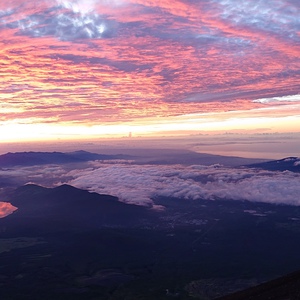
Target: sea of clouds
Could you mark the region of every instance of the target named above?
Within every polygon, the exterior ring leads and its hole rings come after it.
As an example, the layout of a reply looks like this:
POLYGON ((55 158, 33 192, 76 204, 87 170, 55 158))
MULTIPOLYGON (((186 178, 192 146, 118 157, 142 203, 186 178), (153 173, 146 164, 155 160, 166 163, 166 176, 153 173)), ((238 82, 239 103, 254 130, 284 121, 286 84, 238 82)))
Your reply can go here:
POLYGON ((300 205, 300 174, 293 173, 288 171, 280 172, 275 172, 244 168, 233 168, 223 167, 219 165, 205 166, 199 165, 189 166, 173 165, 169 166, 153 165, 111 164, 93 163, 93 167, 79 171, 74 169, 66 174, 71 179, 67 183, 76 187, 100 193, 107 193, 118 197, 122 201, 142 205, 152 205, 156 198, 161 196, 197 200, 203 199, 207 200, 224 199, 261 202, 279 204, 300 205))
POLYGON ((278 172, 246 168, 234 168, 217 165, 206 166, 200 165, 185 166, 181 165, 141 165, 126 161, 100 161, 90 162, 76 167, 67 165, 52 165, 17 168, 0 170, 0 179, 5 177, 6 181, 13 185, 33 183, 49 187, 57 186, 61 184, 69 184, 75 187, 103 194, 109 194, 118 197, 120 201, 128 203, 155 207, 155 199, 162 197, 171 197, 198 201, 202 199, 209 200, 221 199, 226 200, 249 201, 279 204, 300 205, 300 174, 288 171, 278 172))

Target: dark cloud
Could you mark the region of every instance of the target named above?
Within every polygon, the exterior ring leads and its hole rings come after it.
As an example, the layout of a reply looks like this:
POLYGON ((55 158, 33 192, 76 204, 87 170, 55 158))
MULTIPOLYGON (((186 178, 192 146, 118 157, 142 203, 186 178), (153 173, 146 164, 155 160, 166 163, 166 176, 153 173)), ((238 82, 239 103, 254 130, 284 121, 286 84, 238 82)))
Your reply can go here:
POLYGON ((0 10, 0 18, 3 18, 8 17, 14 14, 15 12, 15 11, 11 9, 7 9, 5 10, 0 10))
MULTIPOLYGON (((98 57, 89 57, 81 55, 67 54, 55 54, 48 57, 55 59, 60 59, 73 62, 73 63, 77 64, 82 63, 86 63, 92 65, 106 65, 122 71, 129 72, 133 72, 147 70, 152 68, 156 64, 144 64, 141 62, 136 62, 128 60, 122 60, 118 61, 110 60, 106 58, 98 57)), ((54 80, 56 79, 52 79, 50 80, 54 80)), ((110 82, 111 86, 112 82, 110 82)))
POLYGON ((263 1, 257 1, 254 3, 251 1, 244 1, 237 5, 235 0, 223 0, 218 2, 222 18, 229 21, 235 25, 247 27, 265 32, 266 31, 274 33, 276 35, 282 35, 283 38, 300 40, 298 35, 296 34, 295 29, 300 27, 299 12, 300 7, 298 2, 294 1, 275 1, 271 6, 269 2, 263 1), (282 25, 285 29, 283 34, 282 25), (291 34, 287 34, 288 31, 291 34))
POLYGON ((83 14, 79 12, 75 12, 71 10, 66 10, 64 7, 58 6, 50 9, 33 14, 14 22, 7 23, 6 27, 14 29, 19 29, 18 34, 34 37, 54 36, 61 40, 70 41, 80 39, 91 39, 108 38, 113 37, 116 33, 118 26, 116 21, 106 19, 105 17, 95 13, 91 13, 83 14))

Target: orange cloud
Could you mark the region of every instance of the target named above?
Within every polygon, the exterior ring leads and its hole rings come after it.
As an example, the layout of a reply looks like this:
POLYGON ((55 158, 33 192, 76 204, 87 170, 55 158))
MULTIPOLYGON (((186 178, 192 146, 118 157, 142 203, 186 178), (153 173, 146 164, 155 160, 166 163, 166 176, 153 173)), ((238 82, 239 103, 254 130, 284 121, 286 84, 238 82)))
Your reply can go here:
POLYGON ((0 202, 0 218, 6 217, 8 215, 12 213, 16 210, 18 209, 9 203, 5 202, 0 202))

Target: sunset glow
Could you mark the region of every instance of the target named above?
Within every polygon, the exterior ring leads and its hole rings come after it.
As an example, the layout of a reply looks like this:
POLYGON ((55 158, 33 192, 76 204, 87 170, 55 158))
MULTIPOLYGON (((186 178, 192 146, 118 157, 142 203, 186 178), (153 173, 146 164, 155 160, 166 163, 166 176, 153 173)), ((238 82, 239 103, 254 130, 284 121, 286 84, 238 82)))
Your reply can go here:
POLYGON ((12 213, 16 210, 18 209, 9 203, 7 202, 0 202, 0 218, 6 217, 8 215, 12 213))
POLYGON ((0 3, 0 29, 1 33, 0 60, 0 142, 15 141, 70 139, 128 136, 131 131, 136 136, 156 136, 189 133, 240 130, 275 132, 294 132, 300 129, 300 33, 300 6, 298 1, 288 0, 256 1, 255 5, 249 0, 243 2, 216 0, 201 1, 115 0, 56 0, 34 1, 12 0, 0 3))

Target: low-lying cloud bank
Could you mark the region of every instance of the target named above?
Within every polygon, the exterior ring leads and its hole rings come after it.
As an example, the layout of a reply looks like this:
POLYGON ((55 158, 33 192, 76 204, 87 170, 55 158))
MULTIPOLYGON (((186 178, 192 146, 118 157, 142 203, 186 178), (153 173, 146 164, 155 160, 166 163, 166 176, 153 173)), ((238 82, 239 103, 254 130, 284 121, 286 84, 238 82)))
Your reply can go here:
POLYGON ((300 174, 287 171, 282 172, 266 171, 256 169, 240 168, 231 168, 218 165, 205 166, 201 165, 186 166, 178 165, 135 165, 130 161, 117 161, 102 162, 98 161, 77 165, 52 165, 27 167, 15 169, 0 169, 0 182, 3 186, 7 184, 18 186, 29 182, 49 187, 53 187, 64 183, 94 192, 116 196, 123 202, 141 205, 151 206, 155 205, 155 199, 159 197, 174 197, 183 199, 202 200, 213 200, 218 199, 247 201, 294 205, 300 206, 300 174))
POLYGON ((100 193, 107 193, 118 197, 121 201, 143 205, 152 205, 155 198, 162 196, 196 200, 201 199, 211 200, 218 199, 243 200, 279 204, 300 205, 300 175, 288 171, 282 172, 273 172, 249 169, 226 168, 217 165, 211 166, 202 166, 198 165, 187 167, 179 166, 128 165, 118 164, 99 164, 95 163, 93 169, 88 169, 79 171, 75 170, 68 173, 68 177, 74 178, 66 183, 76 187, 86 189, 100 193))

